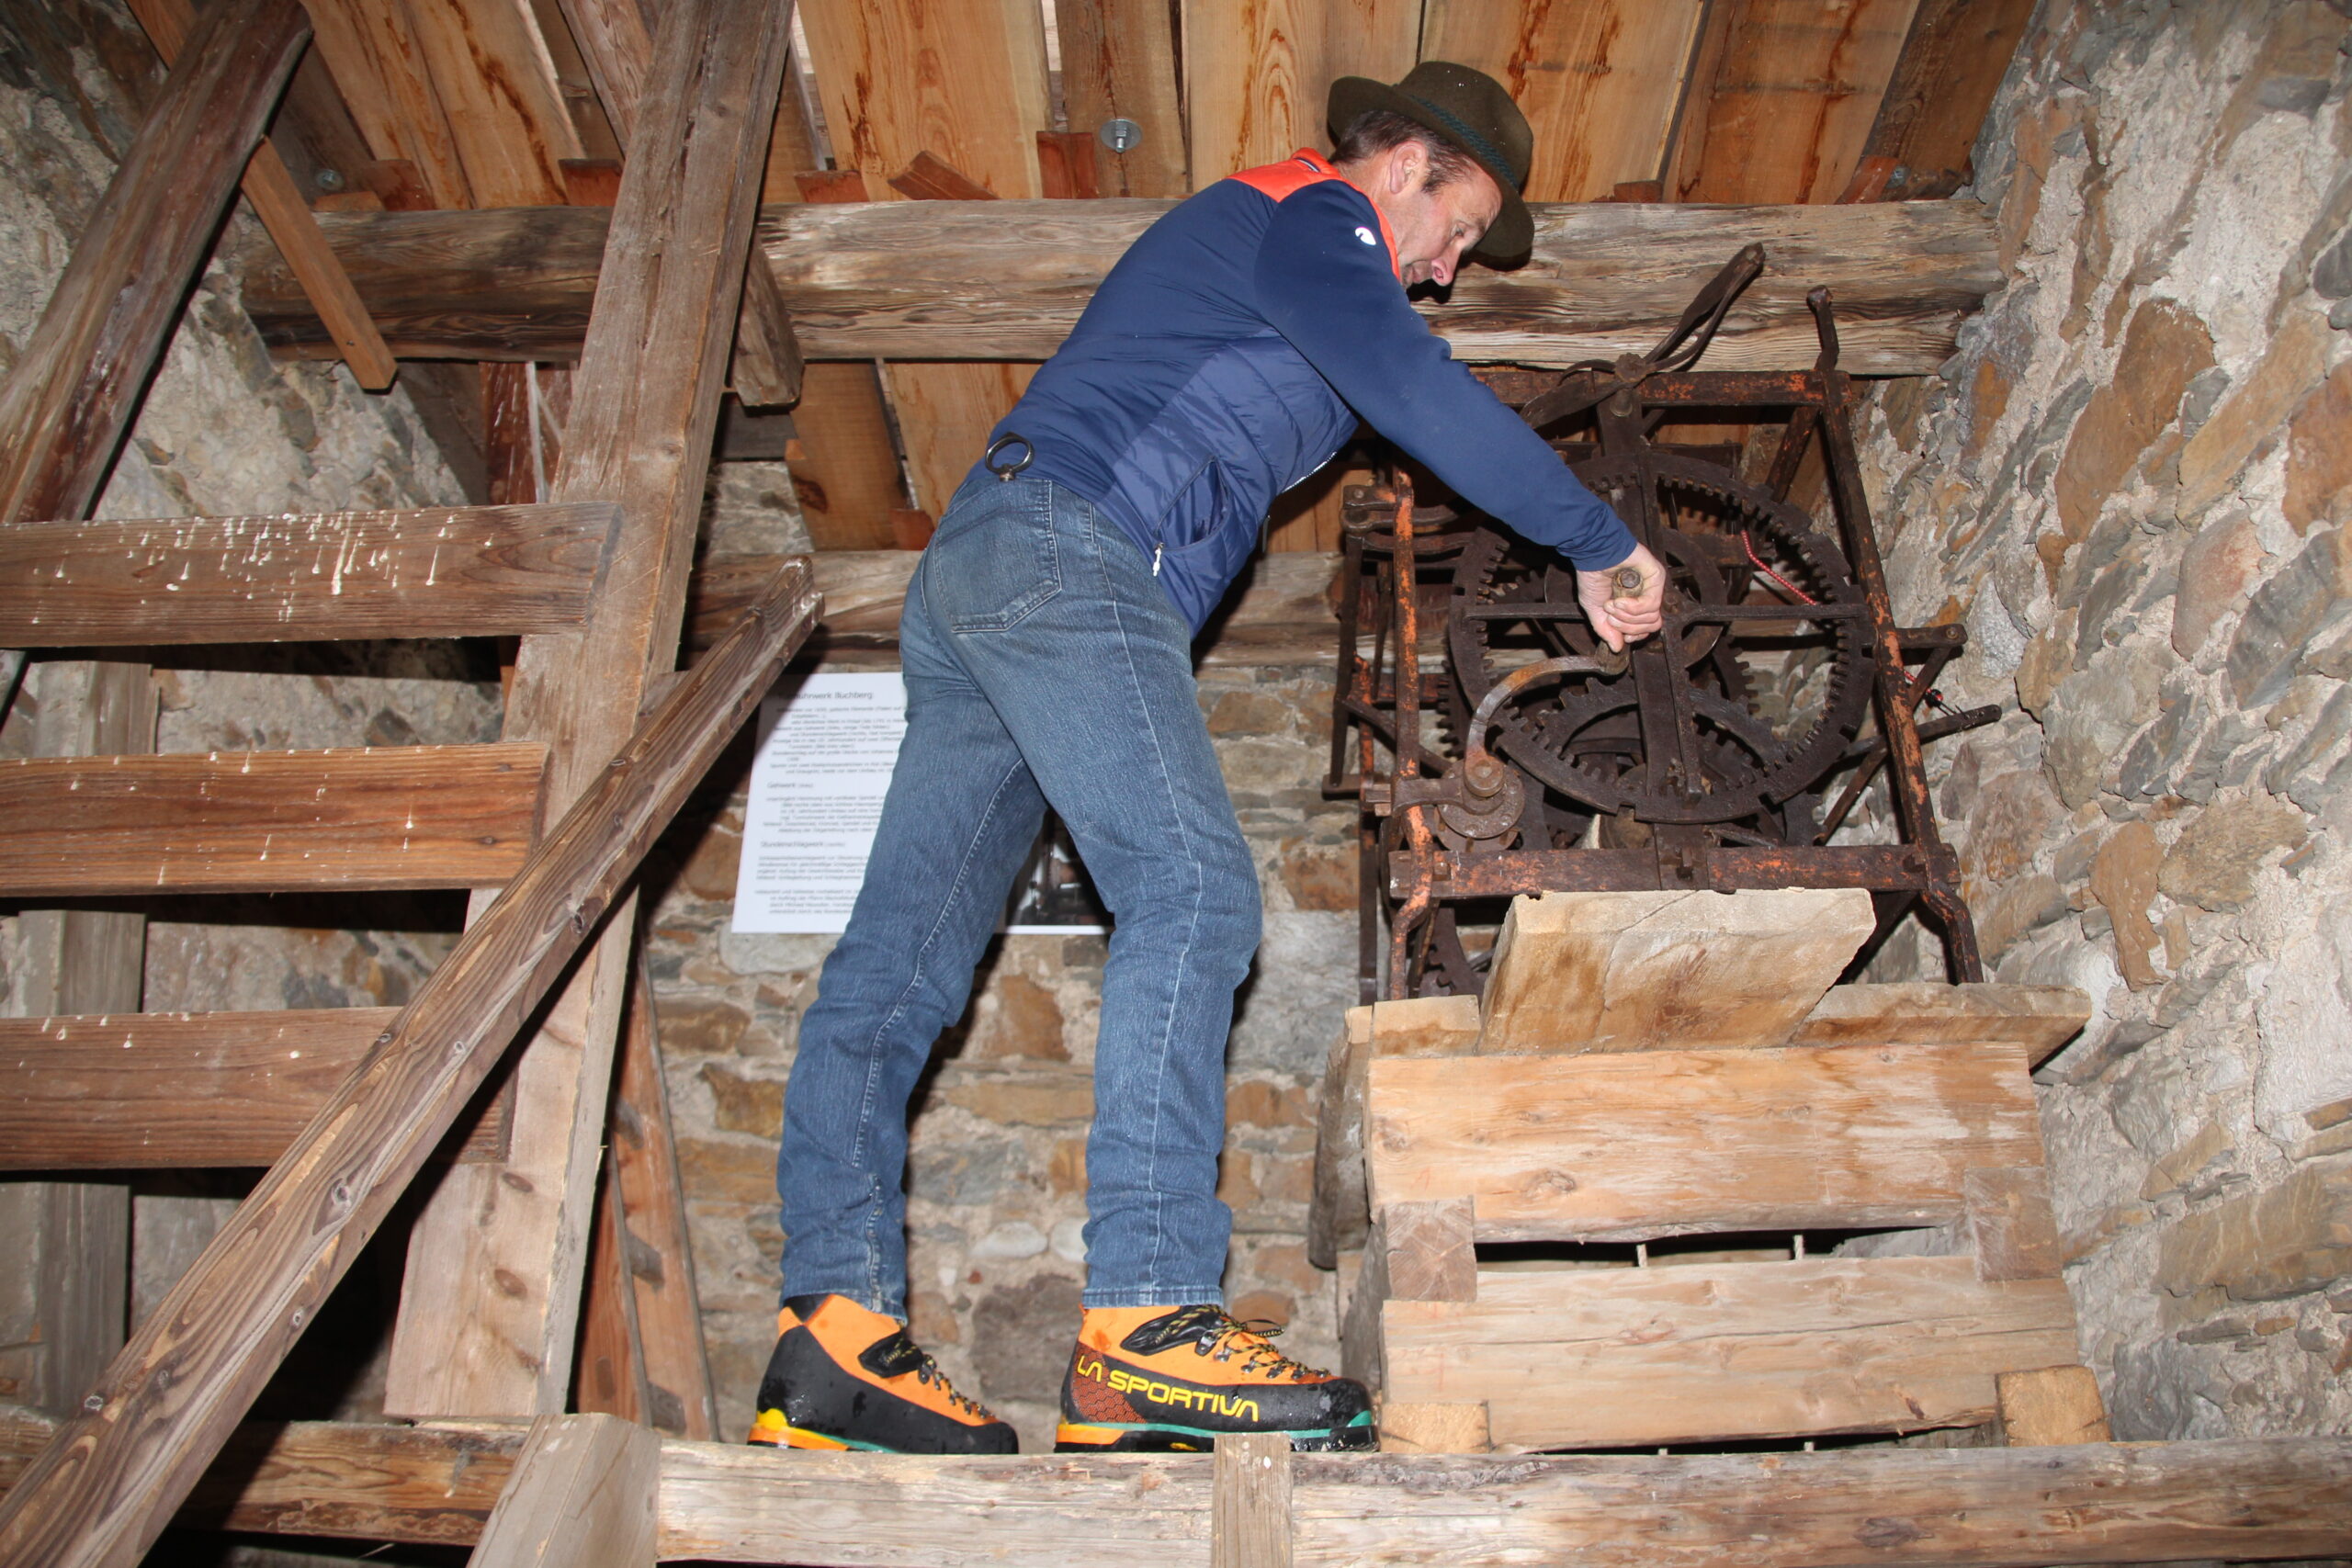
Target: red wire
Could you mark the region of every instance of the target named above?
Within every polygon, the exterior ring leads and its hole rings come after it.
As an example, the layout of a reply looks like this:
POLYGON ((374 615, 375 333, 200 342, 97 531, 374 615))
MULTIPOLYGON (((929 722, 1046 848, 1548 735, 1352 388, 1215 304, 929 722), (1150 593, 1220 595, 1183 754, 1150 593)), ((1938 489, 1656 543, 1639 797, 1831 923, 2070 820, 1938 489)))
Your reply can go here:
POLYGON ((1744 548, 1751 563, 1781 587, 1805 605, 1815 605, 1818 602, 1790 582, 1764 563, 1755 551, 1747 531, 1743 530, 1741 536, 1744 548))

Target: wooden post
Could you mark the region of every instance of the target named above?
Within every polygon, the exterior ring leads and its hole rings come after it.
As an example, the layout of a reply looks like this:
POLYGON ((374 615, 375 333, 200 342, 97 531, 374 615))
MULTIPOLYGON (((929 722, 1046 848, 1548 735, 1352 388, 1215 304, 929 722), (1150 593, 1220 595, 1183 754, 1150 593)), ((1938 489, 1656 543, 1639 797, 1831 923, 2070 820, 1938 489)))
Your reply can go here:
MULTIPOLYGON (((525 638, 508 705, 506 737, 550 742, 549 808, 567 807, 628 738, 650 678, 673 669, 722 378, 750 242, 768 122, 742 107, 777 98, 788 8, 775 0, 684 0, 666 8, 634 144, 645 150, 625 171, 550 501, 616 500, 625 513, 604 584, 582 633, 525 638)), ((387 1409, 405 1414, 527 1415, 558 1411, 568 1394, 580 1292, 631 937, 631 910, 619 909, 516 1065, 514 1153, 506 1167, 463 1167, 439 1187, 411 1235, 408 1278, 388 1377, 387 1409)))
POLYGON ((2111 1431, 2095 1374, 2086 1366, 2070 1365, 2002 1373, 1996 1377, 1997 1398, 2007 1443, 2012 1447, 2033 1447, 2110 1442, 2111 1431))
POLYGON ((1281 1433, 1251 1433, 1223 1436, 1216 1439, 1212 1504, 1211 1568, 1290 1568, 1293 1561, 1291 1443, 1281 1433))
MULTIPOLYGON (((644 854, 813 626, 818 605, 803 562, 793 562, 766 603, 662 697, 626 748, 608 761, 484 917, 474 923, 342 1090, 329 1101, 109 1367, 104 1378, 0 1503, 0 1562, 58 1568, 131 1568, 154 1540, 432 1149, 607 914, 644 854)), ((429 1289, 447 1292, 457 1280, 428 1278, 429 1289)))
MULTIPOLYGON (((359 385, 372 392, 389 389, 398 367, 276 149, 266 139, 257 143, 242 180, 243 191, 300 284, 359 385)), ((195 19, 187 0, 133 0, 133 11, 168 67, 175 62, 195 19)))
POLYGON ((208 8, 74 249, 74 257, 0 392, 0 522, 85 516, 92 506, 239 179, 310 34, 299 0, 222 0, 208 8))
POLYGON ((535 1424, 469 1560, 472 1568, 650 1568, 655 1562, 661 1441, 650 1430, 612 1415, 542 1416, 535 1424))

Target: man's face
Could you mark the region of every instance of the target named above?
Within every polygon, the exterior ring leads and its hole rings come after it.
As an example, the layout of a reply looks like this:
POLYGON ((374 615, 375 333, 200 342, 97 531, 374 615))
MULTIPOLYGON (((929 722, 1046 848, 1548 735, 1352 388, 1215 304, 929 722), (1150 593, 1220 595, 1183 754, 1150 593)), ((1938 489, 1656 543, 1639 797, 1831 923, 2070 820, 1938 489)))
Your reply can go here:
POLYGON ((1482 169, 1476 168, 1432 191, 1424 188, 1425 168, 1418 171, 1380 204, 1395 236, 1402 279, 1408 288, 1426 281, 1446 286, 1453 280, 1464 254, 1478 242, 1501 210, 1501 197, 1495 181, 1482 169))

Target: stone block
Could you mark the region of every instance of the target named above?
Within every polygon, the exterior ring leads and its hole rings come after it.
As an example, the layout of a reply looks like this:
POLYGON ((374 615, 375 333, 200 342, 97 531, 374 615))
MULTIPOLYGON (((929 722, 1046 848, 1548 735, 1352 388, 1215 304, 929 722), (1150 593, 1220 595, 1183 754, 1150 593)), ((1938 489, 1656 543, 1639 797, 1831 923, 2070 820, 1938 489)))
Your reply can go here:
POLYGON ((2289 415, 2325 374, 2330 330, 2323 314, 2305 309, 2291 312, 2272 340, 2263 358, 2183 449, 2180 457, 2181 510, 2185 515, 2202 510, 2231 486, 2262 443, 2278 433, 2289 415))
POLYGON ((2346 613, 2342 602, 2352 595, 2352 540, 2343 527, 2318 534, 2252 595, 2224 664, 2233 694, 2242 707, 2264 707, 2283 694, 2305 651, 2346 613))
POLYGON ((1018 1139, 1001 1136, 975 1138, 948 1145, 928 1144, 918 1138, 910 1150, 908 1190, 911 1198, 948 1206, 968 1206, 990 1202, 1013 1186, 1027 1164, 1024 1147, 1018 1139))
POLYGON ((2218 621, 2236 606, 2267 558, 2252 518, 2243 512, 2231 512, 2208 523, 2186 546, 2179 567, 2177 590, 2174 601, 2171 642, 2176 652, 2185 659, 2193 659, 2218 621))
POLYGON ((784 1085, 778 1082, 747 1079, 714 1063, 706 1063, 697 1074, 712 1092, 714 1103, 713 1124, 720 1131, 750 1134, 772 1139, 781 1134, 784 1085))
POLYGON ((2265 775, 2265 785, 2274 794, 2285 795, 2308 812, 2323 811, 2334 796, 2328 784, 2332 770, 2342 761, 2348 734, 2352 736, 2352 686, 2339 686, 2324 705, 2310 728, 2296 743, 2274 761, 2265 775))
POLYGON ((1969 901, 1975 919, 1981 948, 1987 959, 1995 959, 2025 934, 2061 919, 2069 912, 2065 893, 2052 877, 2036 872, 1994 887, 1987 893, 1970 887, 1969 901))
POLYGON ((2153 829, 2145 822, 2132 821, 2123 826, 2103 844, 2093 863, 2090 876, 2090 889, 2111 918, 2120 966, 2128 985, 2135 990, 2156 986, 2162 979, 2151 958, 2158 939, 2146 911, 2157 890, 2163 852, 2153 829))
MULTIPOLYGON (((2299 534, 2333 516, 2346 490, 2352 487, 2352 364, 2339 365, 2296 412, 2289 427, 2284 513, 2299 534)), ((2340 256, 2352 243, 2352 232, 2328 254, 2340 256)), ((2352 292, 2352 280, 2347 280, 2347 292, 2352 292)))
POLYGON ((1094 1108, 1091 1078, 1080 1074, 1048 1077, 956 1074, 937 1091, 946 1101, 967 1110, 983 1121, 997 1125, 1065 1126, 1082 1125, 1091 1121, 1094 1108))
POLYGON ((2303 1166, 2279 1184, 2266 1190, 2247 1192, 2184 1218, 2163 1235, 2154 1283, 2175 1296, 2188 1296, 2217 1286, 2233 1301, 2268 1301, 2331 1288, 2352 1275, 2352 1158, 2303 1166))
POLYGON ((2284 1147, 2295 1148, 2312 1133, 2330 1131, 2342 1111, 2331 1109, 2352 1096, 2352 1050, 2346 1050, 2347 1019, 2352 1019, 2352 928, 2333 907, 2315 909, 2278 949, 2277 957, 2253 1009, 2261 1048, 2253 1097, 2256 1123, 2284 1147))
POLYGON ((1044 1403, 1057 1401, 1081 1312, 1080 1291, 1077 1281, 1058 1274, 1045 1274, 1021 1284, 990 1290, 972 1310, 972 1359, 978 1375, 981 1397, 992 1404, 1024 1400, 1044 1403))
POLYGON ((764 1209, 775 1203, 775 1154, 769 1145, 682 1137, 676 1141, 682 1185, 689 1202, 695 1205, 722 1203, 764 1209))
POLYGON ((2129 801, 2170 793, 2175 773, 2190 756, 2207 728, 2208 706, 2202 688, 2190 682, 2166 682, 2167 689, 2159 695, 2160 715, 2156 722, 2133 741, 2119 766, 2117 789, 2129 801))
POLYGON ((2134 733, 2156 713, 2158 687, 2168 658, 2156 644, 2140 643, 2109 652, 2060 683, 2042 716, 2046 733, 2044 764, 2062 800, 2072 809, 2087 803, 2134 733))
POLYGON ((1358 852, 1353 844, 1320 844, 1295 838, 1283 840, 1274 868, 1294 908, 1301 910, 1348 911, 1357 908, 1361 874, 1358 852))
POLYGON ((1054 992, 1024 974, 1001 972, 991 979, 977 1010, 970 1050, 974 1059, 1024 1059, 1067 1063, 1070 1058, 1064 1038, 1065 1017, 1054 992))
POLYGON ((2291 803, 2257 791, 2246 795, 2217 798, 2199 812, 2165 855, 2158 874, 2158 886, 2170 897, 2217 911, 2237 908, 2254 897, 2254 878, 2267 853, 2299 848, 2308 837, 2308 818, 2291 803))
POLYGON ((2091 397, 2068 443, 2054 482, 2057 506, 2066 537, 2075 541, 2086 536, 2107 498, 2123 483, 2157 435, 2175 421, 2188 380, 2213 364, 2211 337, 2197 316, 2170 300, 2148 299, 2133 312, 2113 375, 2091 397))
POLYGON ((2036 858, 2046 839, 2063 824, 2066 816, 2041 773, 2016 770, 1996 775, 1981 785, 1967 820, 1965 841, 1971 873, 1986 882, 2004 882, 2018 874, 2036 858))
POLYGON ((741 1008, 718 998, 662 998, 656 1006, 661 1049, 668 1055, 716 1055, 734 1053, 751 1025, 751 1016, 741 1008))
POLYGON ((1259 692, 1232 691, 1221 694, 1211 708, 1205 723, 1211 736, 1287 736, 1295 729, 1299 715, 1294 706, 1276 696, 1259 692))

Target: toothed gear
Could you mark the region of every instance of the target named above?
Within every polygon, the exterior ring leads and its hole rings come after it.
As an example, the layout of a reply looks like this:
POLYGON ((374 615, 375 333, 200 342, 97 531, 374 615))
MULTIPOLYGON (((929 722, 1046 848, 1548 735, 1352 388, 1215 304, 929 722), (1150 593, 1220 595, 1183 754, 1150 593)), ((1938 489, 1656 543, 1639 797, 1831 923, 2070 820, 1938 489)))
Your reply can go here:
MULTIPOLYGON (((1861 725, 1871 691, 1872 657, 1863 619, 1811 623, 1826 638, 1821 694, 1793 723, 1761 712, 1738 634, 1724 625, 1690 626, 1670 666, 1700 726, 1697 793, 1650 787, 1631 674, 1572 678, 1495 716, 1489 743, 1533 778, 1595 810, 1660 823, 1733 824, 1753 818, 1766 839, 1783 837, 1770 825, 1781 817, 1811 818, 1804 799, 1861 725)), ((1668 566, 1671 590, 1698 604, 1729 604, 1734 583, 1749 581, 1743 562, 1727 578, 1713 551, 1672 521, 1707 519, 1726 538, 1746 537, 1775 572, 1818 603, 1860 605, 1864 598, 1839 550, 1794 509, 1712 463, 1647 452, 1574 465, 1585 485, 1633 520, 1632 494, 1646 483, 1657 500, 1657 551, 1668 566)), ((1449 650, 1465 707, 1476 705, 1498 681, 1528 658, 1592 654, 1597 642, 1579 615, 1520 621, 1481 619, 1457 613, 1452 619, 1449 650), (1517 631, 1521 648, 1506 650, 1497 637, 1505 627, 1517 631)), ((1483 529, 1463 552, 1456 578, 1457 609, 1518 604, 1573 608, 1576 577, 1566 566, 1537 567, 1496 531, 1483 529)))

